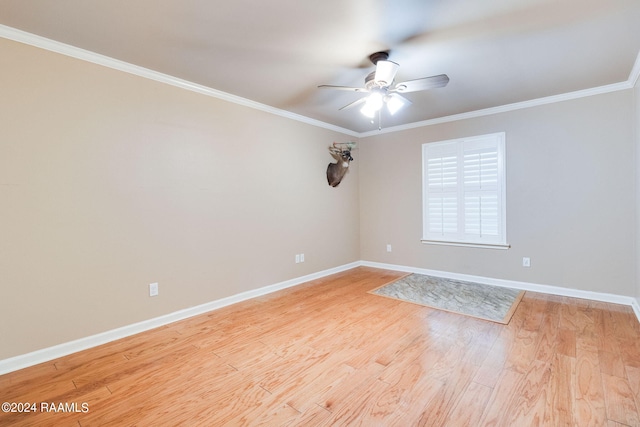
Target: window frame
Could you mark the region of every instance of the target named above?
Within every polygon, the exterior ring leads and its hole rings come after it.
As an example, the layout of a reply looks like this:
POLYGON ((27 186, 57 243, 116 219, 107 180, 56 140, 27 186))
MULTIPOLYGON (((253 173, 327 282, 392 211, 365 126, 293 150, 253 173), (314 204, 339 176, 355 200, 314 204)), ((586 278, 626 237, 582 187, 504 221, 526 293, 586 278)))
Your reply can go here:
POLYGON ((427 143, 422 144, 422 218, 423 222, 421 243, 429 244, 504 249, 511 248, 507 242, 506 225, 507 220, 506 203, 506 136, 505 132, 494 133, 427 143), (497 155, 496 165, 497 169, 494 190, 479 189, 471 190, 469 184, 464 183, 464 169, 465 153, 486 149, 487 146, 497 155), (478 194, 490 195, 497 205, 495 210, 496 220, 496 234, 482 235, 482 221, 480 221, 480 234, 465 233, 465 225, 470 223, 470 215, 465 215, 465 202, 474 192, 478 194), (434 160, 440 160, 441 175, 440 179, 443 183, 441 189, 437 191, 430 191, 428 183, 428 165, 430 158, 432 165, 434 160), (442 216, 441 225, 441 232, 433 232, 430 228, 429 201, 442 197, 442 205, 439 212, 442 216), (452 155, 455 151, 455 183, 452 184, 453 188, 445 189, 444 157, 439 158, 432 155, 444 156, 448 155, 449 178, 453 176, 451 171, 452 155), (455 193, 455 216, 449 215, 448 224, 452 224, 455 217, 455 232, 447 232, 445 218, 445 198, 447 194, 449 203, 453 198, 455 193))

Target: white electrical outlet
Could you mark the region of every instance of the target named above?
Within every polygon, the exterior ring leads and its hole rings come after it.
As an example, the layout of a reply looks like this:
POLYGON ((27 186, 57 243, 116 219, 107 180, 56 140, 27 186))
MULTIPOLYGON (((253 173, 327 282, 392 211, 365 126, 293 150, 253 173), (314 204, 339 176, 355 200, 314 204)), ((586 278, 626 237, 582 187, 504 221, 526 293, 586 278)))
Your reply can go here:
POLYGON ((386 247, 386 251, 388 252, 392 252, 392 248, 391 244, 387 244, 386 247))
POLYGON ((300 254, 300 262, 305 262, 305 258, 304 254, 300 254))
POLYGON ((295 257, 295 263, 299 263, 301 262, 300 257, 301 259, 300 254, 296 254, 295 257))
POLYGON ((149 296, 157 296, 159 292, 158 285, 157 281, 156 283, 153 283, 149 284, 149 296))
POLYGON ((529 257, 523 257, 522 260, 522 266, 525 267, 530 267, 531 265, 531 261, 529 257))

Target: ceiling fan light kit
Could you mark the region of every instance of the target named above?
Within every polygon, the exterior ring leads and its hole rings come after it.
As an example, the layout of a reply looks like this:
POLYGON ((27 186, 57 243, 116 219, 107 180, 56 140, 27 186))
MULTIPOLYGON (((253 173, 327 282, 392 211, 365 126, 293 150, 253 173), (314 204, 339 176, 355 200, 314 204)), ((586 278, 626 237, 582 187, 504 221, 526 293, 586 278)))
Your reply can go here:
POLYGON ((360 111, 360 112, 367 117, 372 118, 374 117, 375 113, 381 109, 384 101, 384 95, 379 90, 375 90, 366 98, 365 104, 360 111))
POLYGON ((357 100, 340 108, 340 110, 351 108, 364 103, 360 110, 363 115, 369 118, 374 118, 377 112, 379 119, 381 107, 385 104, 390 115, 394 115, 406 105, 411 104, 410 100, 399 94, 404 93, 420 91, 447 86, 449 80, 448 76, 444 74, 407 81, 398 83, 392 87, 400 65, 388 59, 389 54, 385 52, 377 52, 369 56, 370 61, 376 66, 376 70, 368 74, 365 79, 365 84, 363 88, 326 85, 320 85, 319 88, 324 88, 369 93, 369 96, 357 100))
POLYGON ((373 118, 377 112, 381 109, 383 105, 386 105, 388 111, 392 116, 410 102, 409 100, 401 96, 394 94, 384 94, 382 91, 378 90, 372 92, 369 96, 365 98, 365 104, 360 111, 363 115, 369 118, 373 118))
POLYGON ((395 96, 391 95, 387 95, 385 100, 387 108, 390 114, 393 115, 407 104, 409 101, 405 98, 401 96, 395 96))

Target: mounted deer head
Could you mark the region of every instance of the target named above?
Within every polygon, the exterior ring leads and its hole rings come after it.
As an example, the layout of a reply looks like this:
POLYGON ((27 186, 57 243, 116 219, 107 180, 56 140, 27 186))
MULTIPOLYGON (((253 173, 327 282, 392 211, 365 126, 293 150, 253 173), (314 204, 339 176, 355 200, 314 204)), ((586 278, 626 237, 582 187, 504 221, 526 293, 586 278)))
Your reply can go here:
POLYGON ((351 149, 355 147, 355 143, 338 143, 334 142, 332 146, 328 148, 332 155, 337 161, 336 163, 329 163, 327 170, 327 176, 328 184, 333 187, 337 187, 340 183, 348 169, 350 162, 354 160, 351 154, 351 149))

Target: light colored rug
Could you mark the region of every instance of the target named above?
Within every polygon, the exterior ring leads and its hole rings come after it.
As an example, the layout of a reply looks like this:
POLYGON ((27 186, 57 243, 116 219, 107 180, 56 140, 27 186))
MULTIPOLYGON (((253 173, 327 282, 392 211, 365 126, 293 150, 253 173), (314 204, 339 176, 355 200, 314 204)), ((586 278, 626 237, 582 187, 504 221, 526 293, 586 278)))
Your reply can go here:
POLYGON ((369 292, 373 294, 409 302, 504 324, 508 324, 519 302, 524 294, 521 290, 442 278, 417 274, 411 274, 369 292))

